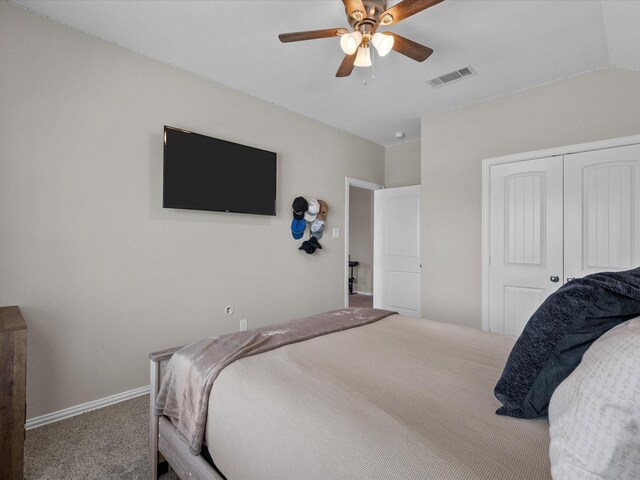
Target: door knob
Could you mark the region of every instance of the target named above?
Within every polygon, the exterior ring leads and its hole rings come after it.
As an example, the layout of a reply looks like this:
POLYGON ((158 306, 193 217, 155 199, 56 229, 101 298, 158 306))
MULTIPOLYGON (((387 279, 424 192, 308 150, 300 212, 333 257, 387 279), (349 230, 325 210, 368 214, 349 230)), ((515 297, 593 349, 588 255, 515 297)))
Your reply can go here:
POLYGON ((567 277, 566 280, 566 282, 569 282, 575 279, 577 277, 567 277))
POLYGON ((550 281, 554 283, 557 283, 559 281, 559 277, 555 275, 553 275, 550 277, 550 281))

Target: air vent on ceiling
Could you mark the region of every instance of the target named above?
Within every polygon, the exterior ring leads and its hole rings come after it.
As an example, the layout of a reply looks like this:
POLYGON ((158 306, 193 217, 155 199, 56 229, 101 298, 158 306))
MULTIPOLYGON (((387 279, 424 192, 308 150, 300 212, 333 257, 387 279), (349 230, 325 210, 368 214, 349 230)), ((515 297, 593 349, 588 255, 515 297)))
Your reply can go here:
POLYGON ((449 83, 474 75, 476 72, 469 66, 457 70, 438 77, 433 78, 427 81, 432 87, 436 88, 449 83))

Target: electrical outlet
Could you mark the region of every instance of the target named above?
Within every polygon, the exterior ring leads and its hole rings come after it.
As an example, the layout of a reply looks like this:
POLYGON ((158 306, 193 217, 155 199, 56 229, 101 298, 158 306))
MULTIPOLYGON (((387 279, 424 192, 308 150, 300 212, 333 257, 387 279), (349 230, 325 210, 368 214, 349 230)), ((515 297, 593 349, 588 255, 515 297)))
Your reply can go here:
POLYGON ((246 319, 241 319, 239 322, 239 331, 246 331, 248 328, 248 320, 246 319))

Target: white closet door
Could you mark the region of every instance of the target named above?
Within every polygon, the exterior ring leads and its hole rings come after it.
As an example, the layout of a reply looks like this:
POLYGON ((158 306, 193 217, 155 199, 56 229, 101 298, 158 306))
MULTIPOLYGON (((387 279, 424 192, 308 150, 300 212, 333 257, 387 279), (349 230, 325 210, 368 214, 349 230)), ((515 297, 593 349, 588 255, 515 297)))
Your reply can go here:
POLYGON ((565 217, 565 278, 580 277, 600 271, 610 271, 625 270, 637 267, 640 260, 640 145, 627 146, 568 155, 565 156, 565 190, 564 195, 565 217))
POLYGON ((560 156, 492 166, 490 176, 490 253, 489 276, 489 330, 518 336, 531 315, 544 300, 549 295, 562 285, 563 271, 563 258, 562 161, 560 156))

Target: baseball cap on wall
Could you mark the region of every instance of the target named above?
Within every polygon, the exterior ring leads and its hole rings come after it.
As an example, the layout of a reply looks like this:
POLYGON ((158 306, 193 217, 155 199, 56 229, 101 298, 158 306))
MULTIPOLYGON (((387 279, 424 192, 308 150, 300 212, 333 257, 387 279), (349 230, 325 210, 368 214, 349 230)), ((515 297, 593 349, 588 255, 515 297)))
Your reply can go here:
POLYGON ((308 254, 313 254, 318 249, 322 249, 322 247, 319 243, 317 239, 315 237, 311 237, 309 240, 305 240, 299 248, 299 250, 303 250, 308 254))
POLYGON ((308 254, 313 254, 316 250, 316 249, 309 241, 305 240, 299 248, 299 250, 303 250, 304 251, 308 254))
POLYGON ((308 208, 308 204, 307 200, 303 197, 300 196, 295 198, 292 205, 293 213, 293 218, 297 220, 302 220, 308 208))
POLYGON ((297 240, 301 238, 302 238, 303 235, 306 229, 306 222, 302 219, 295 219, 295 217, 292 221, 291 226, 291 231, 293 238, 297 240))
POLYGON ((310 224, 310 229, 311 235, 317 238, 318 240, 322 238, 322 236, 324 228, 324 221, 321 220, 317 218, 315 221, 310 224))
POLYGON ((314 236, 312 236, 308 241, 314 248, 318 249, 322 249, 322 247, 319 243, 317 238, 314 236))
POLYGON ((327 216, 329 209, 327 203, 322 200, 318 200, 319 204, 319 211, 317 217, 319 220, 326 221, 327 216))
POLYGON ((307 222, 312 222, 315 220, 318 213, 320 209, 320 205, 317 199, 313 198, 307 199, 308 207, 304 217, 307 222))

